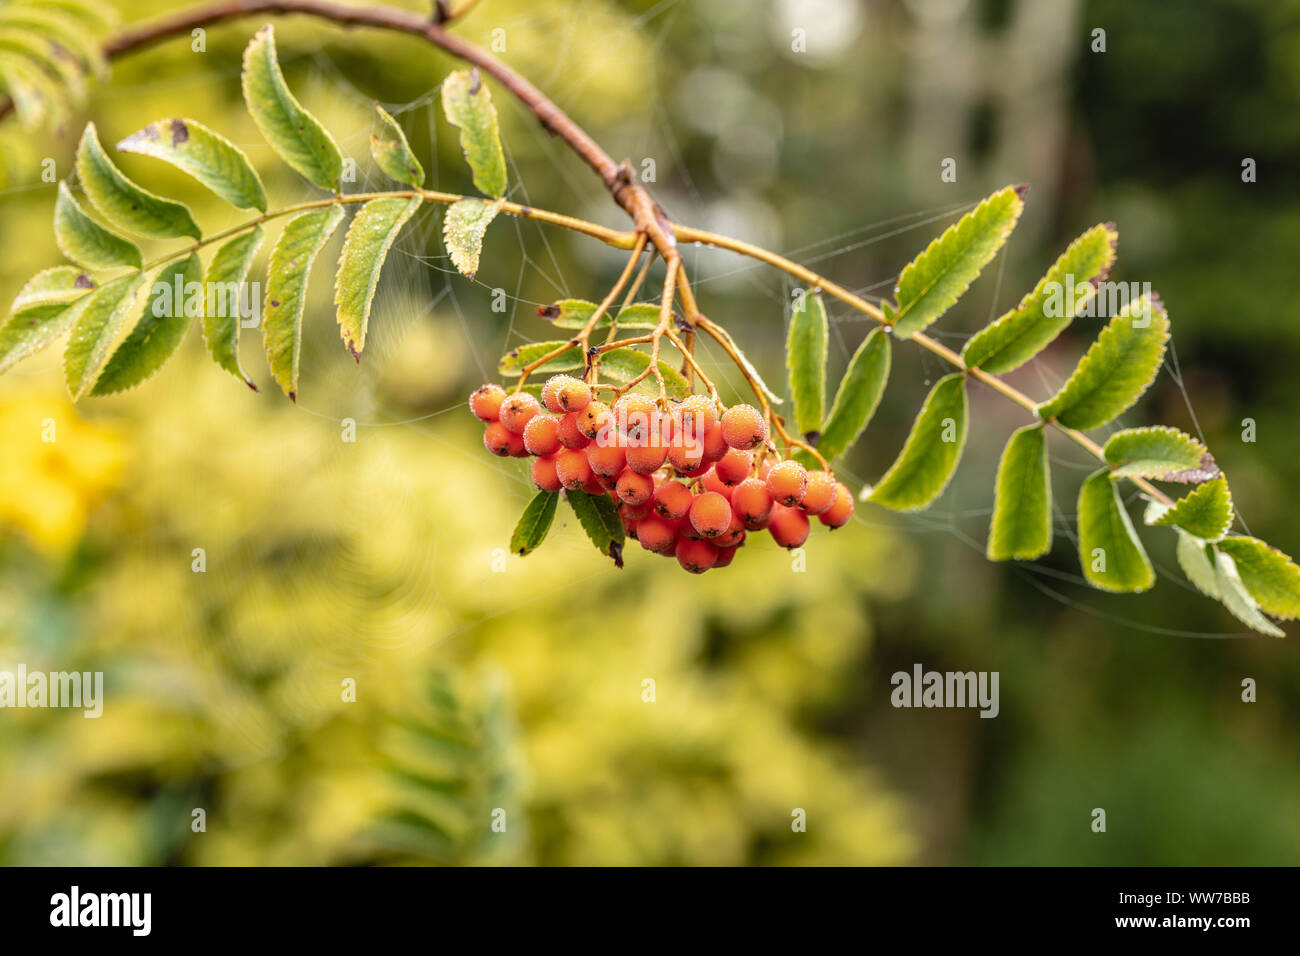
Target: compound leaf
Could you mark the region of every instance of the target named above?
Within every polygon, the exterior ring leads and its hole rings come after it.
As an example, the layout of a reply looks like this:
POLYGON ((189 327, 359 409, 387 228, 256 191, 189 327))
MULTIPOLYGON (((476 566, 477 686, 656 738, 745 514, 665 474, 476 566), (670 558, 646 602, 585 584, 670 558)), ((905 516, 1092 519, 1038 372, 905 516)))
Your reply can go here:
POLYGON ((79 312, 64 355, 65 381, 72 399, 77 400, 90 389, 118 332, 130 316, 143 307, 144 296, 140 293, 148 286, 146 273, 137 272, 107 282, 90 295, 79 312))
POLYGON ((1300 616, 1300 569, 1288 555, 1256 538, 1241 536, 1228 536, 1219 541, 1216 547, 1233 558, 1238 573, 1247 590, 1263 611, 1280 619, 1289 620, 1300 616))
POLYGON ((1000 561, 1012 559, 1030 560, 1041 556, 1050 549, 1052 539, 1050 475, 1044 425, 1027 425, 1013 433, 1005 448, 998 467, 994 509, 986 552, 989 559, 1000 561))
MULTIPOLYGON (((499 374, 509 377, 519 377, 525 367, 563 346, 570 346, 568 340, 530 343, 512 350, 501 358, 498 366, 499 374)), ((585 360, 578 345, 573 345, 558 355, 533 371, 540 373, 552 373, 584 368, 585 360)))
POLYGON ((178 118, 163 118, 145 127, 118 143, 117 150, 151 156, 175 166, 238 208, 267 211, 267 199, 260 179, 243 152, 223 136, 192 119, 178 118))
POLYGON ((0 373, 25 357, 47 346, 73 324, 95 286, 90 276, 73 266, 60 266, 42 271, 27 282, 19 292, 10 309, 10 319, 0 329, 0 373))
POLYGON ((246 284, 246 278, 264 237, 260 226, 232 239, 220 248, 209 264, 204 280, 205 308, 202 327, 206 347, 216 364, 242 380, 255 392, 258 388, 242 368, 238 356, 238 345, 244 307, 252 304, 251 293, 246 284))
POLYGON ((1226 480, 1222 475, 1200 485, 1148 523, 1155 525, 1176 527, 1204 541, 1217 541, 1225 534, 1233 519, 1233 510, 1231 496, 1226 480))
MULTIPOLYGON (((537 314, 558 328, 579 330, 584 327, 598 307, 597 303, 579 299, 563 299, 550 305, 536 307, 537 314)), ((619 328, 632 329, 652 329, 657 327, 660 315, 660 304, 651 302, 631 303, 617 313, 617 324, 619 328)), ((597 322, 593 329, 602 329, 610 327, 614 320, 608 311, 597 322)))
POLYGON ((891 357, 890 335, 882 328, 876 328, 869 333, 854 354, 841 381, 830 411, 816 444, 819 452, 829 461, 844 452, 854 444, 869 422, 879 403, 889 376, 891 357))
POLYGON ((104 228, 84 213, 73 197, 66 182, 60 182, 55 206, 54 225, 55 241, 61 252, 70 260, 89 269, 105 269, 119 267, 142 268, 142 258, 139 248, 128 240, 104 228))
POLYGON ((933 388, 915 421, 901 453, 869 495, 869 500, 897 510, 918 510, 927 506, 942 493, 954 473, 963 449, 967 431, 967 399, 964 374, 959 372, 940 379, 933 388))
POLYGON ((408 199, 396 198, 375 199, 365 204, 355 217, 348 230, 339 261, 339 270, 336 276, 335 303, 338 307, 337 316, 343 341, 354 357, 358 358, 364 347, 369 315, 383 264, 398 233, 422 203, 421 197, 416 196, 408 199))
POLYGON ((497 114, 489 91, 482 81, 478 69, 468 70, 458 70, 448 75, 442 85, 442 104, 448 121, 459 130, 460 145, 472 173, 474 184, 483 193, 496 199, 505 196, 507 182, 506 167, 500 140, 497 114))
POLYGON ((1272 637, 1285 637, 1285 633, 1265 617, 1256 601, 1249 592, 1232 557, 1221 551, 1215 551, 1215 563, 1216 581, 1220 601, 1236 618, 1254 630, 1272 637))
POLYGON ((828 352, 828 318, 820 293, 810 290, 801 295, 792 313, 787 342, 787 365, 795 423, 799 431, 807 435, 819 432, 823 423, 825 395, 826 367, 828 352))
POLYGON ((1154 478, 1166 482, 1194 483, 1207 480, 1217 474, 1218 470, 1204 445, 1200 442, 1177 429, 1165 426, 1151 426, 1117 431, 1109 438, 1103 449, 1104 458, 1112 467, 1114 476, 1154 478))
POLYGON ((1083 482, 1078 499, 1079 554, 1084 575, 1091 584, 1103 590, 1132 593, 1148 590, 1155 580, 1153 568, 1139 540, 1108 469, 1100 469, 1083 482))
POLYGON ((463 199, 448 206, 444 221, 444 242, 457 269, 470 280, 474 279, 478 270, 482 244, 487 227, 500 211, 502 200, 490 201, 472 199, 463 199))
POLYGON ((565 491, 565 497, 589 538, 601 552, 611 557, 619 568, 623 567, 622 552, 625 541, 625 529, 613 502, 607 495, 588 495, 583 491, 565 491))
POLYGON ((511 552, 523 556, 529 554, 542 543, 552 524, 557 508, 559 492, 540 491, 526 506, 513 532, 510 543, 511 552))
POLYGON ((138 235, 159 239, 184 238, 201 239, 201 231, 184 204, 158 196, 143 189, 120 172, 103 150, 93 123, 87 123, 77 151, 75 164, 81 185, 95 208, 112 223, 138 235))

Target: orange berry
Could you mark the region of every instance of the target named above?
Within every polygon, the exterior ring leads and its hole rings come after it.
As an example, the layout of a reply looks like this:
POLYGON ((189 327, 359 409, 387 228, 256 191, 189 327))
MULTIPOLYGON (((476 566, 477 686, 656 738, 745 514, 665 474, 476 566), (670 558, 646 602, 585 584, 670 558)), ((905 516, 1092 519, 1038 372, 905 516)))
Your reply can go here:
POLYGON ((746 478, 734 488, 731 498, 732 507, 748 529, 757 530, 767 526, 773 507, 773 501, 764 482, 756 478, 746 478))
POLYGON ((703 457, 702 446, 698 443, 684 445, 674 444, 668 449, 667 458, 668 462, 678 474, 683 476, 699 470, 703 464, 703 457))
POLYGON ((790 549, 801 547, 808 538, 810 527, 808 515, 796 508, 786 507, 778 504, 774 505, 768 529, 778 545, 790 549))
POLYGON ((653 473, 663 465, 667 457, 668 449, 659 443, 654 445, 631 446, 626 449, 627 466, 634 471, 646 475, 653 473))
POLYGON ((499 413, 499 420, 507 429, 516 434, 522 434, 527 424, 540 410, 540 404, 537 398, 526 392, 521 392, 509 396, 502 402, 499 413))
POLYGON ((563 446, 570 449, 581 449, 590 444, 591 440, 580 431, 576 413, 567 413, 560 418, 558 429, 558 439, 563 446))
POLYGON ((716 559, 713 568, 722 568, 731 564, 739 547, 719 547, 716 559))
POLYGON ((548 456, 554 454, 560 447, 558 431, 559 427, 559 419, 549 414, 537 414, 532 417, 525 426, 523 433, 524 446, 531 455, 548 456))
POLYGON ((596 496, 604 495, 608 493, 608 489, 604 482, 605 480, 595 474, 591 474, 581 490, 589 495, 596 496))
POLYGON ((767 430, 764 418, 758 410, 747 404, 733 406, 725 411, 720 420, 723 431, 723 438, 728 446, 745 450, 750 450, 762 444, 767 439, 767 430))
POLYGON ((777 503, 789 507, 797 505, 804 497, 808 484, 808 476, 804 467, 795 460, 785 460, 774 465, 767 477, 766 484, 768 492, 777 503))
POLYGON ((661 554, 671 552, 675 544, 677 535, 675 522, 668 521, 657 515, 650 515, 640 520, 638 524, 638 539, 644 548, 648 551, 661 554))
POLYGON ((704 457, 705 461, 715 462, 721 459, 729 448, 726 442, 721 424, 716 422, 704 434, 703 439, 704 457))
POLYGON ((800 508, 810 515, 819 515, 831 507, 835 503, 837 483, 833 475, 825 470, 812 470, 807 473, 807 485, 805 493, 800 503, 800 508))
POLYGON ((728 448, 727 452, 714 466, 718 479, 727 485, 733 486, 748 478, 752 467, 753 457, 751 452, 728 448))
POLYGON ((836 494, 835 500, 831 507, 819 515, 819 520, 825 525, 831 528, 837 528, 847 524, 854 512, 855 505, 853 495, 843 483, 837 481, 835 490, 836 494))
POLYGON ((524 444, 522 435, 511 432, 510 434, 508 454, 512 457, 521 458, 525 458, 529 457, 529 453, 524 444))
MULTIPOLYGON (((613 417, 608 406, 603 402, 591 401, 579 412, 575 412, 577 425, 580 432, 590 439, 595 439, 600 435, 608 436, 612 429, 613 417)), ((608 443, 608 437, 602 443, 608 443)))
POLYGON ((675 555, 680 565, 686 570, 692 573, 702 573, 710 569, 716 564, 718 556, 718 549, 711 543, 697 539, 685 537, 679 537, 675 546, 675 555))
POLYGON ((611 407, 618 430, 627 436, 632 443, 645 443, 659 431, 660 415, 655 400, 647 395, 628 393, 619 397, 611 407))
POLYGON ((723 483, 716 473, 716 466, 714 466, 702 476, 701 483, 706 491, 719 494, 729 501, 733 491, 733 487, 723 483))
POLYGON ((654 491, 654 483, 652 478, 628 468, 618 478, 616 489, 617 498, 630 505, 639 505, 649 501, 654 491))
POLYGON ((757 473, 758 477, 765 482, 770 473, 774 463, 772 459, 765 457, 760 464, 757 473))
POLYGON ((564 488, 571 490, 582 490, 591 476, 590 468, 585 452, 569 449, 559 453, 556 457, 556 468, 558 477, 564 488))
POLYGON ((679 403, 675 410, 675 419, 686 433, 701 437, 708 432, 717 421, 717 412, 713 401, 704 395, 691 395, 679 403))
POLYGON ((596 443, 592 443, 587 446, 586 451, 589 463, 593 472, 602 477, 609 478, 617 478, 622 472, 626 466, 626 454, 624 449, 616 444, 605 446, 596 443))
POLYGON ((591 400, 591 390, 582 380, 570 375, 556 375, 548 379, 542 390, 542 399, 548 410, 558 414, 560 413, 582 411, 591 400))
POLYGON ((653 497, 656 512, 662 517, 673 520, 679 520, 685 517, 689 511, 694 497, 686 486, 678 482, 672 481, 664 481, 656 487, 653 497))
POLYGON ((719 548, 726 549, 737 547, 743 542, 746 536, 746 530, 741 520, 733 510, 731 514, 731 520, 726 530, 715 539, 715 543, 719 548))
POLYGON ((699 534, 707 538, 714 538, 726 532, 732 520, 732 512, 730 503, 722 494, 706 491, 695 498, 690 508, 689 517, 691 524, 699 534))
POLYGON ((499 422, 490 422, 487 426, 484 433, 484 445, 492 454, 503 457, 510 455, 511 433, 499 422))
POLYGON ((481 386, 469 396, 469 407, 474 415, 485 422, 492 422, 498 419, 500 407, 506 397, 506 392, 500 385, 489 383, 481 386))
POLYGON ((555 492, 560 490, 562 486, 558 476, 555 458, 551 457, 538 457, 533 460, 531 473, 534 484, 542 491, 555 492))
POLYGON ((654 511, 651 503, 648 501, 639 505, 619 504, 619 509, 620 513, 636 521, 640 521, 653 515, 654 511))

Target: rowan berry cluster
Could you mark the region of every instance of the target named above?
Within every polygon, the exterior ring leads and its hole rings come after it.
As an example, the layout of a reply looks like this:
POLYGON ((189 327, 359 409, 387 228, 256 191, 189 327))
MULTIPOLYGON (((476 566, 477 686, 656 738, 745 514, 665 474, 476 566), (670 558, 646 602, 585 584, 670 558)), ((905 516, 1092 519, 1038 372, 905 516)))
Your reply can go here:
POLYGON ((629 537, 636 538, 647 551, 676 558, 683 568, 694 573, 729 565, 750 531, 767 530, 781 547, 797 548, 807 540, 812 515, 832 529, 846 524, 854 511, 854 496, 827 470, 809 470, 796 460, 779 458, 770 443, 764 415, 748 404, 724 408, 699 393, 663 408, 651 396, 626 392, 609 404, 599 401, 585 382, 569 375, 555 375, 544 384, 540 401, 527 391, 507 394, 501 386, 486 383, 470 396, 470 410, 485 423, 484 444, 495 456, 533 457, 532 478, 538 488, 547 492, 576 491, 612 497, 629 537))

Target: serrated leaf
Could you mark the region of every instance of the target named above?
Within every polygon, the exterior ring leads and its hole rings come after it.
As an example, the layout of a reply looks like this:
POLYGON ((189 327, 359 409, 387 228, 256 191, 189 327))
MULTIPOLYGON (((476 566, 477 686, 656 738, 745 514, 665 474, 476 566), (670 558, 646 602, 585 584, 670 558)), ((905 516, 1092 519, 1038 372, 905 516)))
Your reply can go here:
POLYGON ((271 371, 276 381, 289 398, 296 401, 298 381, 302 318, 310 270, 317 255, 344 217, 343 209, 336 204, 300 214, 288 223, 273 249, 268 268, 269 277, 263 312, 264 345, 271 371))
POLYGON ((79 105, 84 102, 86 91, 86 68, 51 36, 33 30, 4 23, 3 12, 4 8, 0 7, 0 51, 12 52, 31 61, 48 75, 53 82, 62 88, 62 93, 71 102, 79 105))
POLYGON ((460 145, 472 173, 475 186, 486 195, 496 198, 505 196, 507 181, 505 161, 500 141, 497 114, 489 92, 476 69, 455 71, 447 76, 442 85, 442 102, 447 121, 459 129, 460 145))
MULTIPOLYGON (((11 3, 0 7, 0 27, 26 29, 36 32, 47 40, 58 44, 64 55, 76 61, 88 72, 101 76, 107 75, 107 61, 92 29, 79 20, 95 17, 95 13, 89 11, 89 5, 70 15, 59 8, 60 4, 46 3, 40 5, 11 3)), ((98 21, 97 27, 108 26, 98 21)))
POLYGON ((968 368, 981 368, 991 374, 1003 374, 1013 370, 1032 358, 1048 345, 1068 326, 1083 304, 1095 295, 1098 283, 1104 280, 1114 262, 1117 233, 1112 223, 1093 227, 1075 240, 1034 288, 1019 304, 972 337, 963 349, 962 358, 968 368))
POLYGON ((557 508, 559 492, 540 491, 524 509, 511 537, 510 546, 512 552, 522 556, 529 554, 542 543, 553 521, 557 508))
POLYGON ((1189 581, 1202 593, 1216 600, 1220 599, 1217 573, 1214 562, 1209 555, 1205 542, 1176 528, 1177 534, 1176 556, 1179 563, 1189 581))
POLYGON ((103 150, 93 123, 88 123, 78 147, 76 158, 76 168, 81 185, 94 207, 110 222, 138 235, 158 239, 181 238, 201 239, 201 232, 186 205, 148 192, 121 173, 103 150))
POLYGON ((243 152, 226 138, 194 120, 182 118, 163 118, 129 136, 117 145, 117 150, 151 156, 175 166, 238 208, 267 211, 267 199, 260 179, 243 152))
POLYGON ((889 376, 891 357, 890 335, 882 328, 875 328, 863 341, 850 361, 816 445, 819 452, 829 461, 846 451, 855 443, 869 422, 879 403, 889 376))
POLYGON ((1233 510, 1230 492, 1225 478, 1221 476, 1199 486, 1147 523, 1155 525, 1177 527, 1205 541, 1217 541, 1225 534, 1233 519, 1233 510))
POLYGON ((74 401, 86 393, 93 384, 113 342, 122 326, 142 308, 148 275, 137 272, 106 283, 89 296, 78 315, 64 355, 65 382, 74 401))
POLYGON ((423 202, 418 195, 409 199, 395 198, 374 199, 365 204, 355 217, 348 230, 339 261, 334 300, 338 308, 337 316, 344 344, 356 359, 364 347, 370 311, 383 264, 398 233, 423 202))
POLYGON ((306 111, 288 88, 279 64, 272 26, 266 25, 257 32, 244 51, 242 73, 242 87, 246 106, 264 139, 286 163, 318 187, 334 192, 340 189, 343 161, 337 143, 313 115, 306 111))
POLYGON ((1108 439, 1103 449, 1105 460, 1111 464, 1114 476, 1154 478, 1166 482, 1194 483, 1204 481, 1219 472, 1203 443, 1174 428, 1165 426, 1151 426, 1118 431, 1108 439))
POLYGON ((828 318, 819 292, 809 291, 800 297, 799 306, 792 311, 786 346, 790 391, 795 422, 798 430, 806 435, 819 432, 823 422, 825 395, 826 367, 828 352, 828 318))
POLYGON ((482 244, 487 227, 500 211, 502 202, 471 199, 464 199, 456 202, 449 206, 445 215, 443 239, 454 264, 463 275, 472 280, 477 274, 482 244))
POLYGON ((1108 423, 1134 404, 1154 379, 1162 361, 1169 334, 1168 318, 1158 299, 1144 295, 1112 318, 1058 393, 1038 407, 1038 414, 1045 420, 1054 419, 1064 426, 1087 431, 1108 423))
POLYGON ((164 266, 152 283, 148 303, 134 327, 113 354, 91 390, 91 396, 104 396, 124 391, 137 385, 155 373, 171 356, 182 340, 191 320, 202 312, 201 263, 196 253, 184 259, 164 266))
POLYGON ((619 568, 623 566, 622 551, 625 540, 625 530, 612 500, 606 495, 590 495, 580 491, 565 491, 565 497, 587 535, 600 552, 610 556, 619 568))
POLYGON ((383 172, 395 181, 419 188, 423 186, 425 175, 423 168, 414 154, 401 127, 392 116, 376 102, 374 108, 381 122, 380 134, 370 134, 371 154, 383 172))
MULTIPOLYGON (((600 371, 605 379, 622 384, 629 382, 646 370, 650 364, 650 356, 646 353, 629 347, 611 350, 600 356, 600 371)), ((658 367, 664 379, 667 396, 674 399, 683 399, 691 393, 690 385, 677 369, 660 359, 658 367)), ((641 381, 644 389, 657 391, 659 386, 652 373, 641 381)))
POLYGON ((207 350, 218 366, 228 371, 256 391, 256 386, 243 369, 238 359, 238 345, 244 306, 251 303, 252 290, 247 287, 246 280, 253 261, 262 244, 264 236, 260 226, 251 231, 231 239, 218 250, 209 264, 204 280, 205 307, 202 328, 207 350))
POLYGON ((128 240, 109 231, 87 216, 76 202, 66 182, 60 182, 55 206, 54 229, 56 244, 65 257, 89 269, 105 269, 119 267, 128 267, 138 269, 143 265, 139 248, 128 240))
POLYGON ((868 500, 896 510, 918 510, 927 506, 942 493, 951 479, 961 455, 967 432, 967 399, 964 374, 959 372, 940 379, 932 389, 915 421, 899 456, 872 490, 868 500))
POLYGON ((1005 242, 1017 222, 1023 208, 1022 189, 1008 186, 988 197, 931 243, 924 252, 905 267, 896 286, 897 313, 892 321, 896 336, 906 338, 925 329, 956 302, 1005 242))
POLYGON ((56 128, 61 127, 67 118, 66 92, 58 82, 27 57, 0 50, 0 83, 10 95, 20 124, 30 130, 46 125, 56 128))
POLYGON ((1154 584, 1155 576, 1150 562, 1139 540, 1108 469, 1103 468, 1085 480, 1080 490, 1078 502, 1079 554, 1084 576, 1096 587, 1108 591, 1130 593, 1145 591, 1154 584))
POLYGON ((1238 573, 1246 588, 1262 610, 1285 621, 1300 617, 1300 569, 1288 555, 1256 538, 1241 536, 1228 536, 1218 542, 1217 547, 1232 557, 1238 573))
POLYGON ((995 503, 986 552, 989 559, 1001 561, 1012 559, 1029 560, 1042 556, 1050 550, 1052 537, 1050 471, 1043 424, 1023 426, 1011 435, 999 463, 996 481, 995 503))
POLYGON ((1216 581, 1220 600, 1233 616, 1254 630, 1271 637, 1285 637, 1285 633, 1264 616, 1255 600, 1250 594, 1239 573, 1233 557, 1220 551, 1215 553, 1216 581))
MULTIPOLYGON (((558 348, 569 344, 568 340, 530 343, 512 350, 499 360, 498 369, 500 375, 508 377, 519 377, 525 367, 558 348)), ((552 373, 585 368, 585 360, 579 347, 574 345, 535 370, 538 373, 552 373)))
MULTIPOLYGON (((537 314, 558 328, 579 330, 584 327, 598 307, 597 303, 579 299, 564 299, 550 305, 536 307, 537 314)), ((660 315, 660 304, 650 302, 641 302, 631 304, 617 313, 617 326, 623 329, 653 329, 657 327, 660 315)), ((593 329, 602 329, 610 327, 613 321, 608 310, 597 322, 593 329)))
POLYGON ((0 328, 0 372, 4 371, 22 359, 46 347, 74 323, 94 287, 92 279, 75 266, 60 266, 40 272, 23 286, 10 309, 11 318, 0 328))

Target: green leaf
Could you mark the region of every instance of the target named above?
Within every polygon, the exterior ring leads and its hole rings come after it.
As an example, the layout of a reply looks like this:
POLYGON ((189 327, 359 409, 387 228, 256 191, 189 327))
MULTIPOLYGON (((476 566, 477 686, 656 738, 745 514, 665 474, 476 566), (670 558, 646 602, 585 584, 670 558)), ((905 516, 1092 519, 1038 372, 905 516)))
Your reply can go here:
MULTIPOLYGON (((508 377, 519 377, 526 366, 558 348, 570 344, 568 340, 530 343, 512 350, 499 360, 498 370, 500 375, 508 377)), ((552 373, 585 368, 585 360, 580 349, 576 344, 534 371, 538 373, 552 373)))
POLYGON ((1217 547, 1232 557, 1244 585, 1263 611, 1281 619, 1288 620, 1300 617, 1300 569, 1289 556, 1259 539, 1242 536, 1228 536, 1218 543, 1217 547))
POLYGON ((506 167, 499 135, 497 114, 489 91, 482 82, 478 69, 458 70, 448 75, 442 85, 442 101, 447 120, 459 130, 460 145, 472 172, 474 184, 484 194, 496 198, 504 197, 507 183, 506 167))
POLYGON ((896 287, 897 313, 892 323, 896 334, 903 339, 925 329, 955 303, 1002 246, 1015 226, 1023 208, 1023 187, 1008 186, 988 197, 931 243, 925 251, 903 269, 896 287))
POLYGON ((84 102, 86 93, 86 79, 85 66, 81 63, 53 38, 36 31, 6 24, 0 12, 0 51, 12 52, 33 62, 35 66, 44 71, 50 80, 62 88, 61 93, 70 101, 79 105, 84 102))
POLYGON ((1084 576, 1096 587, 1107 591, 1133 593, 1148 590, 1155 581, 1154 571, 1139 540, 1108 469, 1103 468, 1084 481, 1078 498, 1079 554, 1084 576))
POLYGON ((264 236, 260 226, 232 239, 219 249, 209 264, 204 280, 205 307, 202 327, 206 346, 216 364, 243 381, 256 392, 257 387, 242 368, 238 356, 238 344, 242 320, 242 308, 252 296, 245 283, 253 261, 262 244, 264 236))
POLYGON ((512 535, 510 543, 511 551, 522 556, 529 554, 541 544, 550 528, 556 514, 559 492, 540 491, 526 506, 512 535))
POLYGON ((856 442, 876 410, 888 379, 891 360, 890 335, 882 328, 875 328, 863 341, 852 358, 839 387, 831 409, 816 445, 819 452, 829 461, 846 451, 856 442))
POLYGON ((1189 581, 1204 594, 1216 600, 1220 600, 1218 576, 1214 561, 1205 542, 1176 528, 1178 539, 1176 549, 1177 559, 1189 581))
POLYGON ((967 399, 964 374, 959 372, 940 379, 933 388, 915 421, 901 453, 869 495, 868 500, 896 510, 912 511, 924 508, 942 493, 951 479, 961 455, 967 432, 967 399))
POLYGON ((74 323, 94 287, 92 279, 75 266, 60 266, 40 272, 23 286, 10 309, 11 317, 0 329, 0 372, 4 371, 22 359, 46 347, 74 323))
POLYGON ((181 118, 163 118, 149 125, 118 143, 117 150, 151 156, 175 166, 238 208, 267 211, 267 199, 260 179, 243 152, 226 138, 194 120, 181 118))
POLYGON ((395 198, 374 199, 365 204, 355 217, 348 230, 339 262, 339 270, 336 276, 335 303, 339 309, 337 315, 344 344, 358 361, 364 346, 370 311, 383 264, 398 233, 423 202, 418 195, 409 199, 395 198))
POLYGON ((131 242, 107 230, 86 215, 75 201, 66 182, 60 182, 55 206, 54 229, 56 243, 61 252, 70 260, 90 269, 105 269, 124 266, 139 269, 143 265, 140 250, 131 242))
POLYGON ((1254 630, 1272 637, 1285 637, 1285 633, 1264 616, 1255 600, 1249 592, 1232 557, 1220 551, 1215 553, 1216 582, 1221 602, 1236 618, 1254 630))
POLYGON ((342 207, 335 205, 302 213, 289 222, 272 250, 268 270, 269 279, 263 312, 264 345, 271 371, 277 382, 290 399, 296 401, 298 381, 302 318, 309 273, 317 255, 344 217, 342 207))
POLYGON ((478 271, 481 248, 486 229, 501 209, 502 200, 488 201, 473 199, 466 199, 455 202, 447 208, 444 221, 444 242, 457 269, 470 280, 474 279, 478 271))
POLYGON ((143 189, 120 172, 103 150, 93 123, 88 122, 77 150, 76 169, 83 189, 96 209, 112 223, 138 235, 159 239, 187 237, 201 239, 201 231, 185 205, 156 195, 143 189))
MULTIPOLYGON (((648 368, 651 360, 649 354, 629 347, 611 350, 600 356, 600 368, 603 378, 625 385, 638 376, 648 368)), ((660 359, 658 367, 664 379, 667 395, 674 399, 683 399, 691 393, 691 387, 677 369, 660 359)), ((657 392, 658 383, 652 373, 639 383, 641 388, 657 392)))
POLYGON ((246 48, 243 59, 242 88, 247 107, 264 139, 286 163, 318 187, 335 192, 340 190, 343 160, 336 142, 315 117, 305 110, 289 90, 278 62, 272 25, 266 25, 257 32, 246 48))
POLYGON ((381 122, 380 134, 370 134, 371 154, 383 172, 395 181, 419 188, 423 186, 425 178, 424 170, 412 151, 403 130, 393 117, 376 102, 374 108, 381 122))
POLYGON ((1225 477, 1219 476, 1194 489, 1176 503, 1148 522, 1154 525, 1177 527, 1205 541, 1217 541, 1226 533, 1233 519, 1233 510, 1231 496, 1225 477))
POLYGON ((90 389, 118 332, 128 319, 143 307, 144 297, 142 293, 148 286, 148 274, 137 272, 110 281, 91 294, 79 312, 64 355, 65 381, 72 399, 78 400, 90 389))
POLYGON ((1013 433, 1004 450, 997 473, 995 503, 987 547, 988 559, 1000 561, 1012 559, 1030 560, 1041 556, 1050 550, 1052 538, 1050 472, 1043 424, 1024 426, 1013 433))
POLYGON ((28 130, 37 129, 44 124, 54 128, 62 127, 67 118, 66 93, 62 86, 31 60, 24 56, 0 50, 0 84, 10 94, 19 123, 28 130))
POLYGON ((182 340, 192 318, 202 313, 202 268, 197 254, 192 254, 185 260, 165 265, 152 283, 149 301, 133 329, 112 355, 90 392, 91 396, 103 396, 123 391, 136 386, 156 372, 171 356, 182 340))
POLYGON ((820 293, 811 290, 800 296, 798 306, 792 312, 786 347, 790 389, 796 426, 805 436, 819 432, 823 422, 825 395, 826 367, 828 352, 828 319, 820 293))
POLYGON ((1038 414, 1045 420, 1054 419, 1064 426, 1086 431, 1108 423, 1133 405, 1154 379, 1162 361, 1169 334, 1168 318, 1158 299, 1144 295, 1137 303, 1131 303, 1111 320, 1082 359, 1071 377, 1057 394, 1038 407, 1038 414))
POLYGON ((1004 314, 969 340, 963 350, 962 357, 968 368, 981 368, 992 374, 1003 374, 1017 368, 1033 357, 1054 340, 1068 325, 1084 304, 1095 295, 1098 283, 1104 280, 1114 262, 1117 234, 1114 225, 1109 223, 1093 227, 1073 242, 1031 292, 1023 298, 1016 308, 1004 314))
MULTIPOLYGON (((579 299, 565 299, 550 305, 536 307, 537 314, 558 328, 579 330, 584 327, 598 307, 597 303, 579 299)), ((620 329, 653 329, 657 327, 660 315, 660 305, 651 301, 631 304, 617 313, 617 324, 620 329)), ((613 320, 607 311, 597 322, 593 329, 609 328, 613 320)))
POLYGON ((40 5, 11 3, 0 7, 0 28, 8 31, 15 28, 33 31, 60 48, 60 55, 72 59, 88 72, 101 76, 108 74, 107 61, 94 34, 110 24, 98 20, 93 26, 81 21, 94 17, 97 12, 84 8, 70 15, 56 3, 46 3, 40 5))
POLYGON ((625 541, 625 530, 612 500, 606 495, 590 495, 580 491, 565 491, 565 497, 589 538, 601 552, 611 557, 619 568, 623 567, 622 552, 625 541))
POLYGON ((1154 478, 1165 482, 1196 483, 1207 480, 1218 473, 1217 467, 1203 444, 1175 428, 1163 426, 1151 426, 1118 431, 1109 438, 1103 449, 1105 460, 1112 465, 1114 476, 1154 478))

